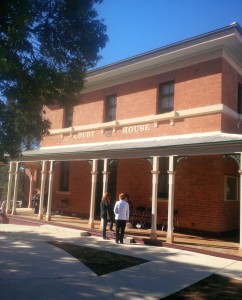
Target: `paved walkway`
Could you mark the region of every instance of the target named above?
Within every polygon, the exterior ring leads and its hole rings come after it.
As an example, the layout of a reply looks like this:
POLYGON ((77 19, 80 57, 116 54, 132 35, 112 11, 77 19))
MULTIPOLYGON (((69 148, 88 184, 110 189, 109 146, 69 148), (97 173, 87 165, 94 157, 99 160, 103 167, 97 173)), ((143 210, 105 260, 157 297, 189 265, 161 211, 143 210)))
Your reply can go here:
MULTIPOLYGON (((230 235, 218 238, 212 237, 200 236, 178 232, 174 232, 174 240, 172 245, 166 244, 166 232, 157 229, 157 240, 155 241, 150 239, 150 230, 148 229, 126 228, 126 234, 134 238, 136 242, 152 245, 160 246, 173 247, 184 250, 222 257, 224 258, 237 259, 242 261, 242 257, 239 254, 239 235, 237 234, 230 235)), ((67 216, 53 215, 50 222, 46 220, 46 215, 41 222, 38 218, 38 215, 34 214, 31 208, 17 208, 17 215, 8 215, 8 217, 10 224, 33 225, 39 225, 48 224, 70 228, 73 228, 81 230, 87 230, 92 235, 101 236, 100 219, 94 220, 94 228, 90 228, 89 219, 79 218, 81 217, 67 216)), ((113 233, 107 232, 107 236, 113 238, 113 233)))
POLYGON ((159 299, 184 288, 214 273, 242 280, 242 262, 234 260, 210 256, 187 251, 162 247, 155 247, 138 244, 130 244, 118 245, 112 240, 103 241, 101 238, 92 236, 80 236, 80 230, 58 228, 52 225, 32 226, 1 224, 0 229, 0 298, 6 300, 56 300, 69 299, 67 300, 84 299, 123 299, 127 300, 145 299, 150 300, 159 299), (67 253, 58 248, 46 243, 46 241, 60 240, 119 253, 144 258, 150 262, 102 276, 98 276, 85 266, 67 253))

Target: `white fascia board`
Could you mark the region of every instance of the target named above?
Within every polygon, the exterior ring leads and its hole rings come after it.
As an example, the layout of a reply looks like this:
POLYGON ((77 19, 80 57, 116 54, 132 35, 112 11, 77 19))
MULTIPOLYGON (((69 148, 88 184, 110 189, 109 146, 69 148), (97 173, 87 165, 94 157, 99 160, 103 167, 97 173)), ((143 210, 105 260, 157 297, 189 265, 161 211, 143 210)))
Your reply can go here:
MULTIPOLYGON (((238 74, 242 76, 242 62, 241 62, 236 58, 234 56, 228 49, 223 49, 222 57, 238 72, 238 74)), ((241 52, 242 54, 242 50, 241 48, 241 52)))
POLYGON ((123 83, 132 80, 143 78, 150 76, 150 69, 153 75, 167 71, 160 69, 164 66, 170 70, 179 68, 203 61, 223 56, 222 55, 222 49, 232 48, 238 52, 238 46, 241 50, 242 45, 240 36, 235 30, 235 32, 222 36, 216 36, 212 39, 201 39, 199 43, 189 43, 185 45, 180 45, 170 49, 162 51, 158 54, 149 55, 142 57, 138 60, 137 59, 133 61, 131 59, 129 64, 119 65, 115 68, 105 69, 101 72, 96 73, 94 72, 87 76, 85 87, 83 93, 110 86, 111 85, 123 83), (178 61, 182 61, 178 67, 177 63, 178 61), (215 57, 216 50, 217 52, 215 57))
POLYGON ((113 76, 102 77, 96 78, 98 80, 93 80, 90 82, 86 83, 84 88, 80 94, 84 94, 98 90, 125 83, 157 75, 163 73, 183 68, 192 65, 204 62, 222 57, 223 50, 221 48, 217 48, 206 52, 200 53, 195 54, 197 55, 187 55, 186 57, 178 58, 171 60, 166 59, 162 64, 157 62, 157 63, 152 65, 148 67, 144 65, 140 66, 140 68, 135 71, 130 69, 128 73, 127 69, 126 72, 121 72, 117 74, 112 74, 113 76))

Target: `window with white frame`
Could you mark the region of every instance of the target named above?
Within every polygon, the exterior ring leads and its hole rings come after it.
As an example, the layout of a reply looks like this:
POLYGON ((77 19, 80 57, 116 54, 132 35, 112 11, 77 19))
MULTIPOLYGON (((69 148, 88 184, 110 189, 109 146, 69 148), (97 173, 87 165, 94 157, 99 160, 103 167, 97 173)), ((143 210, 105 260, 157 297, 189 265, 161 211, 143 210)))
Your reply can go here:
POLYGON ((224 200, 229 201, 237 201, 238 199, 238 194, 239 182, 238 177, 232 176, 225 176, 225 180, 224 188, 225 186, 224 200))

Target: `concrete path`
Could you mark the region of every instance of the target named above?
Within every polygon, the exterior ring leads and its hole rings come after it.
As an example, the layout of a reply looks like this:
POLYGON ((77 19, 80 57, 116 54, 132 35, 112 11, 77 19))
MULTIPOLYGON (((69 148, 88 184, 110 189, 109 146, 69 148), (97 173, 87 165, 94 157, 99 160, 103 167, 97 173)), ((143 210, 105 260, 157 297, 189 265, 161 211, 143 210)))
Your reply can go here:
POLYGON ((234 260, 221 258, 175 249, 134 244, 117 245, 111 240, 103 241, 100 237, 80 236, 80 230, 65 229, 50 225, 36 226, 28 226, 5 224, 0 224, 0 298, 6 300, 59 300, 66 299, 70 300, 81 299, 145 299, 150 300, 159 299, 182 289, 214 273, 242 280, 242 262, 234 260), (47 243, 54 240, 65 241, 79 245, 87 246, 147 259, 149 262, 130 268, 104 275, 99 277, 83 264, 62 250, 47 243))

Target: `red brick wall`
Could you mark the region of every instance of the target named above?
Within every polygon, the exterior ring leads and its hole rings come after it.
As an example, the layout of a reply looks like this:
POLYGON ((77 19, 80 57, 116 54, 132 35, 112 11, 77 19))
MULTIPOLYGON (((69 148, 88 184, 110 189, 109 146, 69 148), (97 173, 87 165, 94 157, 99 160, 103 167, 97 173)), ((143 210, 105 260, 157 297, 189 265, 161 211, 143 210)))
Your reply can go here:
POLYGON ((64 114, 62 107, 61 109, 58 105, 54 105, 52 106, 44 107, 44 113, 45 111, 44 118, 49 120, 51 123, 51 129, 58 129, 63 127, 63 112, 64 114))
POLYGON ((181 227, 205 231, 218 232, 230 231, 231 230, 238 229, 239 223, 239 201, 224 201, 224 175, 238 176, 238 165, 230 158, 223 158, 223 156, 208 156, 204 157, 189 157, 185 160, 183 160, 177 165, 176 172, 175 199, 175 208, 179 210, 179 222, 181 227))
MULTIPOLYGON (((179 211, 179 226, 184 228, 217 233, 238 229, 239 225, 239 201, 224 201, 224 175, 230 175, 239 177, 237 164, 230 158, 225 158, 222 156, 200 156, 198 157, 189 157, 180 161, 177 165, 176 169, 175 186, 175 197, 174 208, 179 211)), ((118 164, 118 177, 117 190, 121 192, 127 192, 130 196, 134 207, 141 206, 151 207, 152 186, 151 165, 146 161, 138 160, 120 160, 118 164)), ((163 200, 158 200, 157 211, 157 218, 158 224, 162 224, 162 217, 166 214, 168 201, 163 200)))
MULTIPOLYGON (((174 111, 223 103, 235 111, 237 110, 237 94, 238 80, 242 80, 231 66, 221 58, 139 80, 80 95, 80 104, 75 106, 73 126, 103 123, 104 100, 106 96, 116 93, 118 97, 117 102, 117 119, 119 120, 156 114, 157 94, 159 83, 174 80, 175 86, 174 111)), ((232 159, 219 156, 193 156, 179 162, 176 169, 175 200, 175 207, 179 212, 179 223, 180 227, 188 228, 205 231, 218 232, 233 230, 238 228, 239 208, 239 201, 235 202, 224 201, 224 175, 238 176, 238 167, 232 159)), ((241 133, 242 126, 238 127, 237 120, 224 115, 215 114, 175 120, 172 126, 169 120, 158 123, 158 128, 151 123, 150 130, 129 134, 122 133, 122 128, 119 128, 109 136, 105 136, 100 130, 96 131, 94 137, 89 139, 80 139, 67 136, 61 140, 60 135, 45 137, 41 146, 51 146, 87 143, 101 141, 112 141, 124 139, 132 139, 159 136, 173 135, 214 131, 241 133)), ((135 207, 142 206, 151 207, 152 185, 151 166, 147 161, 138 159, 118 160, 116 196, 122 192, 128 193, 135 207)), ((76 212, 89 217, 91 190, 91 166, 86 162, 71 162, 70 192, 66 194, 58 192, 58 164, 56 168, 54 206, 58 206, 63 198, 70 200, 66 209, 70 212, 76 212)), ((53 129, 62 128, 63 110, 52 107, 45 110, 53 125, 53 129)), ((158 224, 167 210, 167 201, 158 200, 158 224)))
POLYGON ((60 182, 59 173, 59 164, 56 165, 55 170, 54 190, 53 197, 53 207, 52 205, 53 210, 61 210, 61 199, 67 199, 68 203, 65 212, 73 212, 79 214, 83 216, 89 217, 90 209, 91 187, 91 165, 86 161, 74 161, 70 163, 69 192, 59 192, 59 180, 60 182))
POLYGON ((211 105, 217 104, 221 103, 221 91, 222 79, 221 75, 222 69, 222 59, 217 59, 207 62, 198 64, 177 70, 175 78, 175 110, 180 110, 211 105))
POLYGON ((223 60, 222 85, 222 103, 226 105, 236 112, 237 112, 238 89, 238 81, 239 79, 238 74, 227 61, 223 60))
MULTIPOLYGON (((80 96, 80 104, 74 107, 74 117, 73 126, 103 123, 104 102, 106 96, 115 93, 117 94, 117 120, 120 120, 148 115, 156 114, 157 96, 159 84, 166 81, 171 80, 175 80, 174 111, 193 108, 222 103, 222 99, 226 105, 229 99, 230 107, 234 107, 237 100, 233 97, 227 97, 230 93, 231 78, 230 73, 233 74, 232 79, 235 80, 235 71, 222 59, 217 59, 207 62, 198 64, 177 70, 115 86, 101 90, 84 94, 80 96), (223 84, 225 84, 222 98, 222 69, 223 71, 223 84)), ((117 128, 116 132, 107 137, 99 130, 95 131, 94 137, 80 139, 67 136, 62 140, 60 135, 43 137, 42 146, 77 144, 101 141, 110 141, 115 140, 168 135, 213 131, 220 131, 222 127, 221 122, 221 117, 218 113, 217 115, 193 117, 175 120, 173 127, 168 120, 159 122, 157 129, 152 122, 149 130, 130 135, 126 135, 122 134, 122 128, 117 128)), ((50 108, 46 108, 46 115, 52 121, 53 129, 62 128, 63 109, 50 108)), ((234 122, 233 123, 230 130, 236 130, 234 122)), ((237 81, 233 85, 237 85, 237 81)))
MULTIPOLYGON (((178 210, 179 214, 179 227, 200 231, 219 233, 234 230, 239 228, 239 201, 224 201, 224 176, 227 175, 239 177, 237 163, 231 158, 221 156, 196 156, 181 160, 177 165, 176 169, 175 184, 175 197, 174 208, 178 210)), ((118 195, 123 192, 129 194, 133 207, 144 206, 151 209, 152 185, 152 177, 151 173, 152 167, 148 161, 140 159, 118 160, 117 171, 116 199, 118 199, 118 195)), ((58 192, 59 177, 57 164, 54 188, 53 207, 57 209, 62 199, 69 199, 66 211, 76 213, 89 218, 90 209, 91 187, 91 166, 86 162, 72 162, 71 166, 70 189, 70 193, 62 193, 58 192)), ((163 216, 166 214, 168 201, 162 200, 158 200, 157 209, 157 223, 161 225, 163 216)))
POLYGON ((118 160, 117 177, 117 197, 119 193, 127 193, 129 196, 131 201, 134 206, 142 206, 151 207, 151 200, 150 198, 152 194, 152 179, 151 174, 152 166, 148 161, 140 159, 128 159, 126 160, 118 160))

